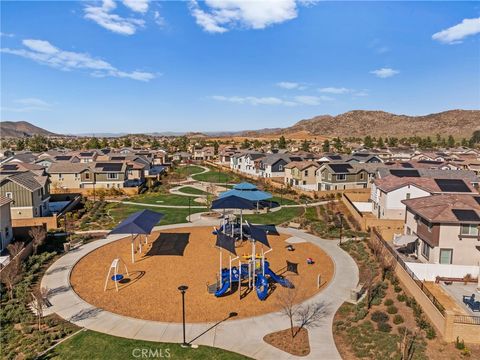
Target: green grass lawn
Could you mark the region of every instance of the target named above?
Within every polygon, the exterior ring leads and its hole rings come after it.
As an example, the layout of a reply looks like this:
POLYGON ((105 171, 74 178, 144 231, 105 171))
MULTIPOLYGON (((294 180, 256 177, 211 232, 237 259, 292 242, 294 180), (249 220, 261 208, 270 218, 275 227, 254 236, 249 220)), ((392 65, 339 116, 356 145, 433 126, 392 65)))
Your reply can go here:
POLYGON ((193 165, 189 165, 187 166, 179 166, 174 169, 174 173, 182 177, 187 177, 191 175, 197 174, 203 171, 204 171, 204 169, 198 166, 193 165))
POLYGON ((279 195, 274 195, 271 200, 276 202, 282 205, 292 205, 297 204, 297 202, 293 200, 283 197, 283 198, 279 195))
MULTIPOLYGON (((163 225, 183 223, 187 222, 186 219, 189 213, 189 209, 163 208, 146 207, 139 205, 133 205, 127 204, 115 203, 109 208, 109 213, 114 219, 110 227, 112 227, 119 223, 122 220, 126 218, 133 213, 142 210, 147 209, 158 212, 162 213, 165 215, 158 225, 163 225)), ((208 211, 207 207, 203 209, 191 208, 191 214, 208 211)))
POLYGON ((238 182, 239 178, 233 174, 226 173, 217 171, 209 171, 209 172, 201 174, 193 175, 192 177, 194 180, 207 182, 220 183, 238 182))
POLYGON ((188 186, 186 186, 179 189, 179 191, 183 193, 195 195, 205 195, 209 194, 208 192, 201 190, 200 189, 188 186))
MULTIPOLYGON (((145 193, 145 194, 134 196, 128 199, 127 201, 138 203, 144 203, 156 205, 172 205, 189 206, 189 197, 185 196, 166 193, 145 193)), ((202 204, 192 202, 192 199, 190 198, 191 206, 198 206, 202 204)))
POLYGON ((285 208, 278 211, 272 212, 265 214, 259 214, 245 215, 243 219, 252 223, 263 224, 275 224, 275 225, 290 221, 296 217, 303 215, 304 209, 300 208, 294 207, 296 208, 285 208))
POLYGON ((204 346, 200 346, 196 349, 187 348, 183 348, 178 344, 149 342, 116 337, 92 331, 84 331, 67 340, 42 357, 41 359, 57 359, 66 360, 70 359, 74 360, 81 359, 91 360, 96 359, 136 359, 141 358, 142 349, 146 349, 145 358, 154 358, 187 359, 224 360, 249 359, 248 357, 221 349, 204 346))

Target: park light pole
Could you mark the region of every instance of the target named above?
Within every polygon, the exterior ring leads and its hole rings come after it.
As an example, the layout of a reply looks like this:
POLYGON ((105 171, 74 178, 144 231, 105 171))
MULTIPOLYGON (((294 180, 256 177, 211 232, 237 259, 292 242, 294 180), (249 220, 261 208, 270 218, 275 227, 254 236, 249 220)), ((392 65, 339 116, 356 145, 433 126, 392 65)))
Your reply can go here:
POLYGON ((182 295, 182 312, 183 332, 183 343, 180 345, 183 347, 189 347, 189 345, 186 341, 185 319, 185 295, 186 291, 188 288, 188 286, 184 285, 182 285, 178 287, 178 289, 182 295))
POLYGON ((342 242, 343 232, 343 213, 339 212, 337 212, 336 215, 339 216, 340 220, 340 233, 339 244, 340 246, 342 242))
POLYGON ((188 217, 188 222, 191 222, 191 199, 189 196, 188 201, 188 210, 189 208, 188 217))

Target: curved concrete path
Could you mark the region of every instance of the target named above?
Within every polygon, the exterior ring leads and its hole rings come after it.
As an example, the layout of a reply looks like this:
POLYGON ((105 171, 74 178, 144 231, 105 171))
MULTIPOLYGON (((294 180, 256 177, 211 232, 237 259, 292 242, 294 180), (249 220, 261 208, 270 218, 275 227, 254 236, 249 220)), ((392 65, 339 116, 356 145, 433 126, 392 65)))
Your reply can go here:
MULTIPOLYGON (((338 308, 349 296, 351 289, 357 286, 358 278, 358 269, 352 258, 339 247, 337 241, 324 240, 299 230, 278 227, 279 232, 302 238, 318 246, 328 253, 335 263, 335 273, 331 283, 319 293, 305 302, 315 303, 320 302, 325 306, 326 314, 316 327, 309 330, 311 353, 305 357, 296 357, 271 346, 263 341, 263 337, 269 333, 289 328, 288 318, 279 313, 271 313, 261 316, 236 320, 228 320, 221 323, 187 324, 186 335, 188 342, 216 347, 240 353, 256 359, 323 359, 328 360, 341 359, 333 340, 332 327, 333 316, 338 308)), ((125 237, 121 235, 112 235, 104 239, 86 244, 64 255, 47 270, 40 286, 50 289, 49 299, 52 304, 51 310, 63 318, 81 327, 119 337, 160 342, 182 342, 182 325, 178 323, 168 323, 144 320, 127 317, 109 312, 89 304, 80 298, 73 290, 70 284, 70 273, 75 264, 88 253, 104 245, 125 237)), ((178 224, 158 227, 154 230, 196 226, 191 224, 178 224)))

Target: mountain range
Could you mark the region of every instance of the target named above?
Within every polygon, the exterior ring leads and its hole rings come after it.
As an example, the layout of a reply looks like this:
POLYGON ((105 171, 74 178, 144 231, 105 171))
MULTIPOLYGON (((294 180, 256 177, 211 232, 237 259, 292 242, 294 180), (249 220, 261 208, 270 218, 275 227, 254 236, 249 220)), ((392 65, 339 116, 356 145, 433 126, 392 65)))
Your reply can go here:
MULTIPOLYGON (((378 137, 384 137, 393 136, 397 137, 424 136, 434 136, 438 134, 445 137, 451 135, 457 138, 470 138, 474 130, 480 130, 480 110, 453 110, 421 116, 399 115, 382 111, 353 110, 336 116, 328 115, 322 115, 299 121, 291 127, 230 132, 225 131, 196 133, 166 132, 156 132, 146 134, 156 136, 178 136, 185 135, 191 137, 274 137, 283 135, 288 138, 329 137, 363 137, 368 135, 378 137)), ((15 122, 7 121, 0 123, 0 137, 20 137, 36 135, 55 136, 56 134, 24 121, 15 122)), ((94 135, 100 137, 111 137, 127 135, 126 133, 95 133, 94 135)), ((92 134, 76 134, 80 136, 92 136, 92 134)))

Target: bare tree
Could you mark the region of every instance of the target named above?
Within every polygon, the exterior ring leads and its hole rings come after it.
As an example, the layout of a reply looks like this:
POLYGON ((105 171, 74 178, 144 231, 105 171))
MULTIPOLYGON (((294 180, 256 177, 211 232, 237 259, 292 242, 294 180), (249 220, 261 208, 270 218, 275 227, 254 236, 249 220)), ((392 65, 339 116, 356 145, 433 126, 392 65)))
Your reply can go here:
POLYGON ((319 326, 319 322, 326 316, 327 312, 327 308, 323 302, 316 302, 318 303, 313 303, 299 306, 296 312, 296 320, 299 325, 296 334, 303 328, 311 328, 319 326))
POLYGON ((326 314, 327 309, 322 302, 303 305, 297 303, 298 297, 298 287, 286 289, 286 291, 279 295, 278 302, 281 307, 281 312, 289 318, 290 326, 290 331, 292 339, 300 332, 302 328, 310 328, 318 326, 319 322, 326 314), (295 326, 298 329, 295 331, 295 326))
POLYGON ((15 284, 19 281, 21 272, 20 261, 19 263, 18 259, 14 259, 2 270, 1 274, 2 280, 5 284, 9 292, 9 295, 10 299, 13 299, 13 291, 15 284))
POLYGON ((20 241, 15 241, 17 242, 12 243, 7 246, 8 251, 12 259, 16 257, 23 249, 24 247, 24 243, 20 241))
POLYGON ((375 278, 372 269, 369 268, 369 273, 367 276, 364 287, 366 292, 366 301, 368 311, 371 307, 371 304, 374 296, 375 290, 374 282, 375 278))
POLYGON ((415 346, 417 342, 418 333, 416 331, 412 333, 406 329, 405 330, 397 345, 401 360, 411 360, 413 357, 415 350, 415 346))
POLYGON ((33 301, 33 305, 35 309, 37 315, 38 327, 39 332, 41 328, 41 320, 43 316, 43 309, 45 302, 45 300, 47 296, 49 291, 47 287, 41 287, 43 288, 38 288, 33 290, 32 295, 33 301))
POLYGON ((29 235, 32 239, 33 243, 33 250, 34 254, 37 254, 38 247, 42 245, 44 242, 46 238, 46 231, 44 227, 42 226, 34 226, 36 227, 32 227, 29 231, 29 235))

